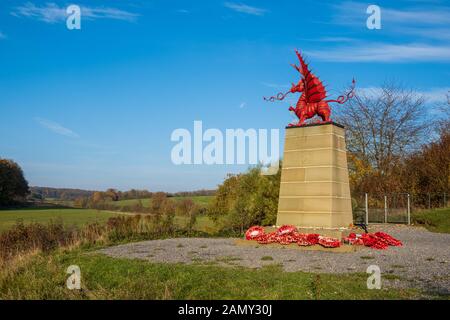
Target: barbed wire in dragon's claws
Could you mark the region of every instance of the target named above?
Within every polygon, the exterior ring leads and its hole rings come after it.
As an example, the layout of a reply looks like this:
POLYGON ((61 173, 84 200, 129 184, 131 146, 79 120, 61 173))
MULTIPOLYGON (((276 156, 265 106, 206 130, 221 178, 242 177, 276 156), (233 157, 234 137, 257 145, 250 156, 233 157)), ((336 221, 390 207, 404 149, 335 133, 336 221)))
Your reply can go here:
POLYGON ((290 92, 291 94, 291 91, 288 91, 284 93, 281 92, 276 95, 277 96, 272 96, 268 98, 264 97, 262 98, 266 101, 274 102, 276 100, 280 101, 284 99, 290 92))
POLYGON ((333 100, 326 100, 326 102, 335 102, 341 104, 345 103, 347 101, 355 96, 355 88, 356 82, 354 78, 352 81, 352 85, 349 91, 345 94, 340 96, 333 100))

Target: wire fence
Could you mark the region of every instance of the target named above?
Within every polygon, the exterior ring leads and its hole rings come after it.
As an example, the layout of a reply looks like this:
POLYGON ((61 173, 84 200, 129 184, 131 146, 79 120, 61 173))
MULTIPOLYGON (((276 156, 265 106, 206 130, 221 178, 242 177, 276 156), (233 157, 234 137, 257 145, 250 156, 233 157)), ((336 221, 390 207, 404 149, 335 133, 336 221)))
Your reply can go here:
POLYGON ((411 195, 407 193, 379 194, 372 194, 366 193, 366 194, 354 197, 353 200, 353 212, 355 223, 398 223, 411 224, 411 213, 424 210, 439 208, 444 208, 449 206, 449 193, 431 193, 411 195))

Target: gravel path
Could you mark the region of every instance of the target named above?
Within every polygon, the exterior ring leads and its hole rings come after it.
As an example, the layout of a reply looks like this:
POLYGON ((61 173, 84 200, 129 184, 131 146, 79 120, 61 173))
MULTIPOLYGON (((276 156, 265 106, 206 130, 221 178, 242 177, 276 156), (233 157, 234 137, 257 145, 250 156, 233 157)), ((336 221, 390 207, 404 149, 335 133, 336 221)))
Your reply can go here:
POLYGON ((343 253, 298 250, 287 247, 274 248, 259 246, 236 246, 235 239, 211 238, 182 238, 147 241, 116 246, 103 249, 99 252, 113 257, 142 259, 154 262, 211 264, 225 266, 239 266, 257 268, 270 264, 281 264, 284 270, 289 272, 302 271, 321 273, 336 273, 365 272, 368 266, 374 264, 381 268, 383 283, 395 287, 415 287, 430 292, 445 294, 450 294, 450 234, 444 234, 432 233, 422 228, 399 225, 372 227, 370 231, 382 230, 403 241, 403 247, 390 247, 386 250, 376 250, 364 247, 355 252, 343 253))

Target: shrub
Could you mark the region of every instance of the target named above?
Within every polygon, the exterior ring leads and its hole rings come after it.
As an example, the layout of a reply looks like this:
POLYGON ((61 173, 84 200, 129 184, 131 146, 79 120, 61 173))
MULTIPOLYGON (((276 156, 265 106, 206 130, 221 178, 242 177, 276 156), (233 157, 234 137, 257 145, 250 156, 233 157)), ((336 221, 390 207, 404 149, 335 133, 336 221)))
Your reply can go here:
POLYGON ((271 225, 275 223, 277 210, 281 171, 280 173, 280 169, 276 175, 261 175, 261 167, 256 167, 243 174, 235 175, 230 175, 218 189, 214 200, 208 208, 208 214, 215 222, 220 216, 225 216, 225 228, 239 229, 241 233, 247 228, 256 224, 271 225))
POLYGON ((47 226, 37 223, 25 225, 21 222, 16 223, 13 228, 0 234, 0 257, 2 260, 6 260, 20 253, 29 251, 38 250, 45 252, 52 250, 60 246, 66 246, 74 242, 77 237, 76 230, 65 228, 60 220, 59 222, 50 222, 47 226))

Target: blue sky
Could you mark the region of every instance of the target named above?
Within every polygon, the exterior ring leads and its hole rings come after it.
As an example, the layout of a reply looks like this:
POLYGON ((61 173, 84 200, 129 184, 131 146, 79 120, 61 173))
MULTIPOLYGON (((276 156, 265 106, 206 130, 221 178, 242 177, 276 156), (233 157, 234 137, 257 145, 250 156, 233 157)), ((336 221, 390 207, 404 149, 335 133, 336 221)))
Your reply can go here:
POLYGON ((137 188, 172 191, 214 188, 228 173, 243 170, 248 166, 204 165, 173 165, 169 155, 175 143, 170 141, 172 130, 179 128, 192 129, 194 120, 202 120, 204 128, 281 128, 294 119, 287 109, 288 103, 265 103, 261 98, 285 90, 290 82, 298 81, 298 75, 288 64, 296 62, 295 47, 303 51, 317 75, 329 85, 332 97, 338 95, 355 76, 358 88, 376 88, 386 80, 394 79, 425 94, 431 106, 443 100, 450 87, 450 3, 443 1, 379 1, 375 2, 323 1, 167 1, 5 1, 0 2, 0 157, 13 159, 21 165, 30 185, 100 189, 111 187, 122 189, 137 188), (80 5, 82 12, 82 30, 67 30, 65 8, 71 4, 80 5), (366 26, 368 4, 377 4, 381 7, 382 30, 369 30, 366 26))

